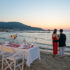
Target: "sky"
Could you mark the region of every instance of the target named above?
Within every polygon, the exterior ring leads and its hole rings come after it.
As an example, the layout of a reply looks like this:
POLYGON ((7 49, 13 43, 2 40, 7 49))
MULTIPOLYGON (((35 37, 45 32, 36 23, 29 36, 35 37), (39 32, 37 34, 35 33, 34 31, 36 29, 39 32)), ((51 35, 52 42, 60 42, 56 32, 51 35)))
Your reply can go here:
POLYGON ((35 27, 39 27, 45 29, 56 29, 54 28, 59 29, 61 28, 66 29, 70 29, 70 0, 0 0, 0 21, 8 22, 10 21, 21 22, 21 23, 35 27))

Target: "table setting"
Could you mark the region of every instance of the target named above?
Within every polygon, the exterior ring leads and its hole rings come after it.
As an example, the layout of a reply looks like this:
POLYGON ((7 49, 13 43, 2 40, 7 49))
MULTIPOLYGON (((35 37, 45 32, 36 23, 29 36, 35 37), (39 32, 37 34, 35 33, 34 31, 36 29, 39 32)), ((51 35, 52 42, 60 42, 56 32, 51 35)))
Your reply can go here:
POLYGON ((32 44, 27 43, 24 39, 23 42, 21 44, 11 43, 8 41, 7 41, 3 44, 2 43, 1 46, 2 48, 2 45, 7 46, 5 47, 10 47, 15 48, 13 49, 17 52, 22 52, 25 59, 27 60, 26 64, 29 68, 30 66, 30 65, 34 60, 39 59, 40 59, 40 51, 39 47, 32 44))

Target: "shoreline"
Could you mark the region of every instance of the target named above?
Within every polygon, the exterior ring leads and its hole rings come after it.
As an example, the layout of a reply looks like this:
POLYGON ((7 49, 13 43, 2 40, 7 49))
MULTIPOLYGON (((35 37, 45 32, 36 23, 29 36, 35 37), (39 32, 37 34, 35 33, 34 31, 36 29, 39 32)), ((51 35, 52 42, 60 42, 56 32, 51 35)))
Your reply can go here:
MULTIPOLYGON (((53 51, 51 50, 45 49, 47 50, 43 49, 45 50, 41 49, 40 48, 40 52, 42 52, 46 54, 46 53, 51 54, 53 54, 53 51)), ((63 54, 67 55, 70 55, 70 52, 66 52, 63 54)), ((58 53, 57 55, 59 55, 59 50, 58 53)))

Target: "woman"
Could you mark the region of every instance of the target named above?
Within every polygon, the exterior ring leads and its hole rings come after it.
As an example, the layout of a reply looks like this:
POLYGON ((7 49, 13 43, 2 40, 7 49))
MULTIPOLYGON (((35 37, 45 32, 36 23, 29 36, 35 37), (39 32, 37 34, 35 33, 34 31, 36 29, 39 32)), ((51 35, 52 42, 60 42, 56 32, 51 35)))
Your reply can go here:
POLYGON ((53 46, 53 57, 55 57, 58 53, 58 40, 57 29, 54 29, 52 36, 53 46))

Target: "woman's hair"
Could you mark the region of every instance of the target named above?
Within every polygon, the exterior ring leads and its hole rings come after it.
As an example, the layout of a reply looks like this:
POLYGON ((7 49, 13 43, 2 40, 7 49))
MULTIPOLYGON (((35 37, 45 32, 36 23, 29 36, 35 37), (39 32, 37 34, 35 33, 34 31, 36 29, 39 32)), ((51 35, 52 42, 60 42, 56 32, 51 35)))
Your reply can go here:
POLYGON ((57 30, 58 29, 54 29, 53 34, 56 34, 57 30))

